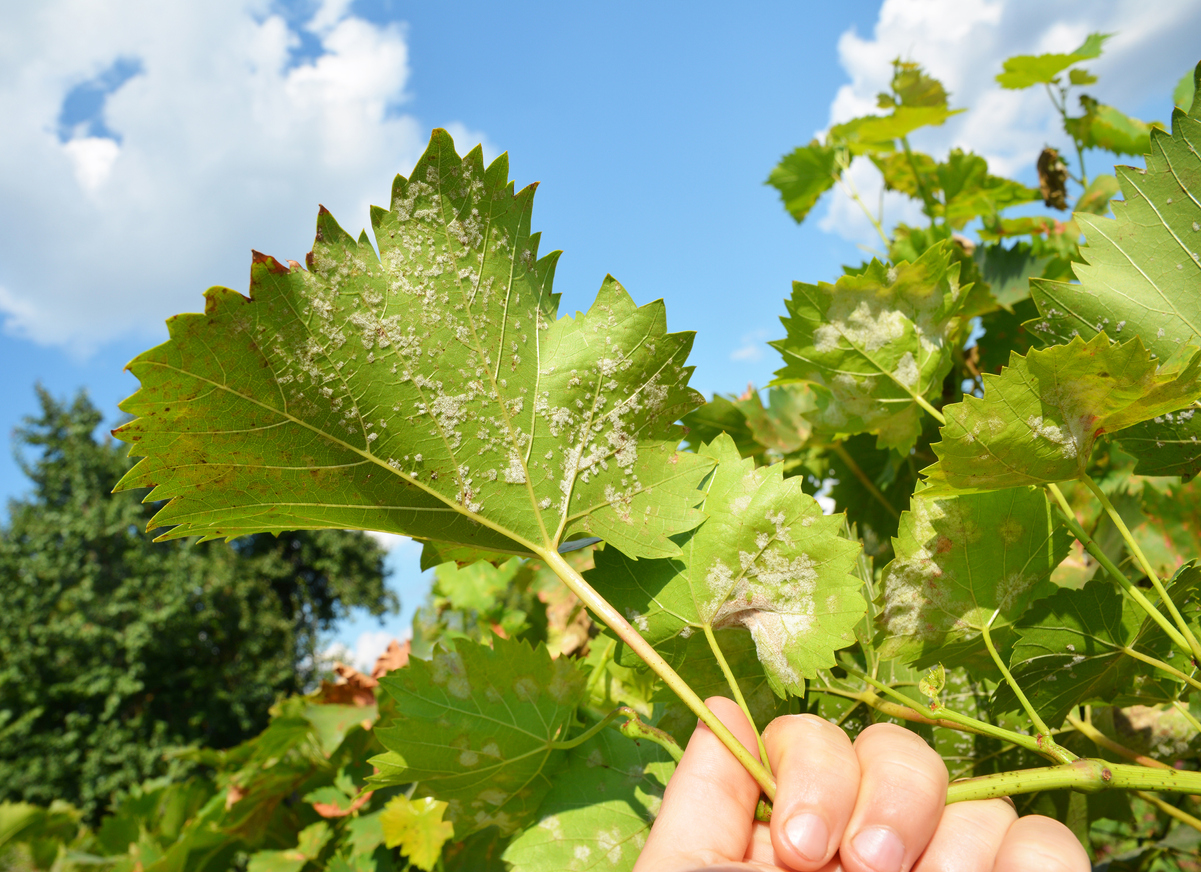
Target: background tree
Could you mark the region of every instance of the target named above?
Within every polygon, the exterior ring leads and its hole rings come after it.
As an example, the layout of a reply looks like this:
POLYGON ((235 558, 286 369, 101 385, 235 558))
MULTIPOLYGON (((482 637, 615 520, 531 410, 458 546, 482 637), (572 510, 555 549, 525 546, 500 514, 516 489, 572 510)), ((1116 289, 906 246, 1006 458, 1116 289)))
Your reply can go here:
POLYGON ((282 695, 294 693, 314 682, 319 633, 354 605, 378 615, 398 605, 384 585, 384 551, 362 532, 325 531, 249 536, 230 544, 189 540, 156 543, 143 531, 156 506, 140 503, 147 491, 112 494, 112 487, 131 464, 119 444, 94 436, 102 415, 81 392, 69 406, 38 388, 42 413, 14 435, 21 464, 34 485, 30 496, 9 502, 9 521, 0 536, 0 798, 44 803, 65 798, 95 818, 115 792, 182 765, 163 756, 170 747, 199 744, 224 749, 266 727, 269 707, 282 695))

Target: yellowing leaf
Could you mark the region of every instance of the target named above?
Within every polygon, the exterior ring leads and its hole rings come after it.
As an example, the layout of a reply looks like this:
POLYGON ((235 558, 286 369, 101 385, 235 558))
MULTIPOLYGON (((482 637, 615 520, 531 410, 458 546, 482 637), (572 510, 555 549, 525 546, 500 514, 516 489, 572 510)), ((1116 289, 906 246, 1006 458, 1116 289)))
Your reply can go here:
POLYGON ((454 828, 451 822, 441 820, 448 804, 428 797, 411 800, 402 795, 391 799, 380 814, 380 821, 387 847, 400 849, 412 865, 424 870, 433 870, 441 854, 443 845, 454 836, 454 828))
POLYGON ((1137 338, 1120 345, 1111 343, 1103 333, 1086 343, 1077 337, 1069 345, 1030 351, 1025 358, 1014 355, 1000 375, 984 374, 984 398, 966 397, 962 403, 944 407, 947 423, 942 429, 942 441, 932 446, 940 461, 924 471, 932 487, 926 494, 973 492, 1076 479, 1087 469, 1095 439, 1189 405, 1201 392, 1201 352, 1194 349, 1181 366, 1160 367, 1137 338))

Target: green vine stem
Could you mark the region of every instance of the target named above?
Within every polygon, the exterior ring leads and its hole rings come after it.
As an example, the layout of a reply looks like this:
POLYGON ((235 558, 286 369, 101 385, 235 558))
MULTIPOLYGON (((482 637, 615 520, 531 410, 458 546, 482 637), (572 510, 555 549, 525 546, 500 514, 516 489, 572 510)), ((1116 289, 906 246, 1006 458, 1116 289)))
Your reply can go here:
POLYGON ((1181 651, 1189 656, 1193 656, 1190 646, 1184 637, 1107 556, 1080 524, 1062 492, 1055 483, 1048 483, 1045 487, 1058 504, 1063 521, 1070 531, 1082 544, 1091 556, 1101 565, 1127 596, 1136 602, 1151 619, 1155 621, 1181 651))
POLYGON ((1085 793, 1096 793, 1109 789, 1167 791, 1201 795, 1201 772, 1173 769, 1162 769, 1126 764, 1113 764, 1094 759, 1080 758, 1069 763, 1048 767, 992 774, 953 782, 948 789, 947 803, 1002 797, 1058 789, 1070 789, 1085 793))
MULTIPOLYGON (((1201 690, 1201 681, 1187 674, 1168 663, 1147 655, 1129 646, 1124 646, 1121 650, 1124 654, 1174 676, 1196 689, 1201 690)), ((1201 732, 1201 725, 1197 728, 1201 732)))
POLYGON ((936 711, 898 692, 884 683, 861 673, 848 670, 874 688, 897 701, 902 705, 918 713, 930 721, 947 727, 976 733, 1007 742, 1058 762, 1060 758, 1052 754, 1046 746, 1046 740, 1015 732, 971 717, 942 706, 936 711))
POLYGON ((765 745, 736 678, 728 664, 710 625, 707 623, 702 626, 704 634, 725 678, 734 698, 754 731, 760 755, 760 759, 771 773, 770 765, 765 745))
POLYGON ((678 765, 682 758, 683 751, 670 734, 663 730, 649 725, 641 720, 637 712, 631 708, 623 706, 619 708, 618 712, 627 719, 619 728, 620 733, 636 741, 645 740, 658 745, 666 751, 678 765))
POLYGON ((769 799, 774 799, 776 788, 774 777, 742 744, 693 690, 619 612, 601 595, 553 548, 538 548, 536 553, 604 624, 614 631, 676 694, 701 721, 706 724, 752 776, 769 799))
POLYGON ((1201 734, 1201 722, 1191 712, 1188 706, 1176 699, 1172 704, 1183 717, 1201 734))
POLYGON ((1020 703, 1037 732, 1040 746, 1045 745, 1045 753, 1061 763, 1068 763, 1075 759, 1075 755, 1060 746, 1055 742, 1050 730, 1030 702, 994 646, 990 634, 990 625, 999 613, 999 608, 981 628, 982 638, 991 657, 1020 703))
POLYGON ((1083 474, 1081 480, 1097 498, 1116 527, 1133 555, 1168 610, 1180 631, 1187 641, 1193 657, 1196 661, 1201 662, 1201 645, 1163 586, 1153 568, 1121 517, 1105 494, 1090 476, 1083 474))
POLYGON ((859 206, 873 226, 884 243, 886 252, 891 245, 891 241, 885 232, 880 221, 863 202, 855 185, 849 174, 850 162, 845 162, 840 159, 839 163, 841 170, 836 177, 837 181, 847 195, 859 206))

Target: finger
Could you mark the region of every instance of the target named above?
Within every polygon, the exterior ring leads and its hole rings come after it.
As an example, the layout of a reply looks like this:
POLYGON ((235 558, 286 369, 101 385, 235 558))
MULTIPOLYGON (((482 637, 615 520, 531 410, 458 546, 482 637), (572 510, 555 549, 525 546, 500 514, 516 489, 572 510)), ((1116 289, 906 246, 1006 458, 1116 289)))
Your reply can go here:
POLYGON ((933 837, 945 805, 948 774, 941 757, 913 732, 895 725, 882 723, 870 726, 861 733, 853 744, 862 770, 855 807, 840 844, 840 858, 847 872, 898 872, 911 867, 933 837))
MULTIPOLYGON (((750 842, 753 817, 760 793, 758 785, 712 731, 699 723, 666 789, 660 810, 634 870, 668 872, 742 860, 750 842)), ((753 728, 733 700, 713 696, 705 702, 747 749, 757 757, 757 744, 753 728)))
POLYGON ((1009 829, 996 856, 995 867, 996 872, 1024 872, 1031 869, 1037 869, 1041 872, 1089 872, 1091 864, 1085 850, 1078 840, 1065 825, 1050 818, 1037 815, 1031 815, 1017 819, 1009 829))
POLYGON ((858 758, 850 740, 842 729, 815 715, 805 714, 776 718, 762 736, 778 784, 771 822, 772 841, 779 858, 792 868, 806 872, 817 869, 835 853, 855 805, 860 773, 858 758))
POLYGON ((996 855, 1008 830, 1017 818, 1016 812, 1010 803, 1002 799, 991 799, 956 803, 945 808, 940 819, 934 836, 914 868, 913 872, 992 872, 996 855))

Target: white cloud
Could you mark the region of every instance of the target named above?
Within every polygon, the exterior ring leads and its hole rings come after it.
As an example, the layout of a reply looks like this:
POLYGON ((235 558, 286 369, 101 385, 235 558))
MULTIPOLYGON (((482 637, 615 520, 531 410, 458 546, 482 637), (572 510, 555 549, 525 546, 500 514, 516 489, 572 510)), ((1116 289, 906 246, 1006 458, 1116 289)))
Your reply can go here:
POLYGON ((377 531, 367 531, 367 535, 373 539, 382 547, 387 551, 390 552, 399 547, 411 544, 413 540, 408 537, 392 533, 377 531))
MULTIPOLYGON (((1177 2, 1149 3, 1144 0, 1096 0, 1054 3, 1037 0, 884 0, 871 38, 847 30, 839 40, 840 61, 852 81, 840 89, 831 104, 830 124, 875 111, 875 94, 887 89, 894 57, 917 61, 947 86, 954 106, 971 108, 940 127, 916 133, 914 147, 938 155, 956 146, 984 155, 995 172, 1034 181, 1033 169, 1038 154, 1047 143, 1063 148, 1069 145, 1045 93, 1039 90, 1003 91, 994 81, 1004 59, 1012 55, 1072 51, 1091 32, 1112 33, 1101 58, 1086 65, 1101 81, 1087 89, 1094 97, 1134 113, 1157 99, 1166 122, 1172 87, 1199 59, 1195 35, 1201 28, 1201 4, 1177 2)), ((871 247, 881 243, 859 207, 839 190, 830 199, 820 227, 871 247)), ((865 202, 876 209, 881 181, 873 169, 856 167, 855 181, 865 202)), ((886 198, 885 215, 888 222, 915 219, 886 198)))
POLYGON ((765 356, 766 347, 765 343, 770 333, 766 330, 760 329, 742 336, 740 346, 729 354, 730 361, 747 362, 757 362, 762 360, 765 356))
POLYGON ((115 338, 162 336, 162 319, 181 311, 198 311, 205 287, 219 283, 246 291, 250 248, 299 261, 310 246, 319 201, 354 234, 367 223, 370 203, 386 205, 392 176, 410 170, 429 136, 425 125, 396 110, 404 101, 409 60, 405 34, 399 26, 379 26, 349 15, 346 0, 324 0, 304 28, 320 43, 316 56, 297 64, 291 55, 301 38, 265 0, 211 0, 203 4, 134 0, 49 0, 8 9, 0 41, 0 116, 5 119, 0 145, 0 196, 10 220, 0 241, 0 309, 6 332, 82 353, 115 338), (97 126, 76 125, 61 142, 63 100, 76 87, 102 77, 120 61, 138 71, 106 96, 97 126))

